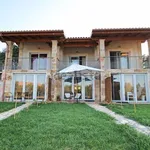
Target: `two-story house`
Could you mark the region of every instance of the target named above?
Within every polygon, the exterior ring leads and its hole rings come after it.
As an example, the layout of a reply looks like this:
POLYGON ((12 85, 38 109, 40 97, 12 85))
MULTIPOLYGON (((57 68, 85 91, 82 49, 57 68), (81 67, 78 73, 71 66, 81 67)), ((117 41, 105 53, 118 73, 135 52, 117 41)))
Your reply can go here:
POLYGON ((80 93, 79 99, 82 101, 94 101, 98 103, 101 102, 121 101, 128 102, 132 101, 141 102, 150 102, 150 66, 148 62, 145 68, 142 55, 141 44, 147 40, 149 48, 150 50, 150 28, 130 28, 126 29, 96 29, 92 30, 91 37, 82 37, 66 38, 62 30, 30 31, 6 31, 0 32, 0 40, 8 45, 7 46, 4 69, 2 73, 1 99, 4 99, 6 93, 12 93, 12 99, 25 100, 33 100, 33 99, 50 101, 48 100, 56 101, 59 95, 63 101, 67 99, 65 93, 80 93), (75 77, 75 76, 66 75, 60 78, 56 78, 56 73, 73 63, 98 68, 104 70, 97 76, 86 74, 75 77), (12 57, 12 46, 15 42, 19 47, 19 57, 15 58, 12 57))

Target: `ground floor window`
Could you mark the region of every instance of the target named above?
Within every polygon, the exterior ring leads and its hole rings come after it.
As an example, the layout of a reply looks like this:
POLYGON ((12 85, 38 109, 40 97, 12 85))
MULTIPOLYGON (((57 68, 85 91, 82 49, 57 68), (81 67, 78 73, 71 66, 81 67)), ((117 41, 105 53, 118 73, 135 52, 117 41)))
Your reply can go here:
POLYGON ((45 79, 46 75, 44 74, 14 74, 13 79, 13 91, 14 99, 27 100, 38 99, 42 100, 45 99, 45 79))
POLYGON ((114 100, 121 101, 119 100, 126 101, 133 101, 142 102, 147 101, 148 95, 147 97, 148 93, 147 82, 146 83, 147 79, 145 78, 147 78, 146 74, 113 74, 112 77, 112 99, 114 100))
POLYGON ((92 76, 87 76, 77 77, 67 76, 63 78, 62 88, 63 92, 62 91, 63 95, 62 98, 65 99, 71 98, 70 97, 70 95, 73 95, 74 98, 77 98, 83 100, 88 100, 92 99, 93 101, 94 97, 94 77, 92 76))

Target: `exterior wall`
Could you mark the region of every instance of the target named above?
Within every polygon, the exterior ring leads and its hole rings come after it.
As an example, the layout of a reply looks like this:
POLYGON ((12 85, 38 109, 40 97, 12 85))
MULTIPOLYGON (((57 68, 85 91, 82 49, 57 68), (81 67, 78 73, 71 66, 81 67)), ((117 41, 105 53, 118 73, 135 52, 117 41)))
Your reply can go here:
POLYGON ((61 67, 61 68, 65 68, 65 67, 69 66, 69 57, 74 56, 86 56, 86 65, 89 66, 99 68, 99 64, 95 56, 95 48, 64 48, 63 51, 63 59, 60 60, 61 64, 62 64, 61 67))
MULTIPOLYGON (((56 101, 58 95, 61 96, 62 94, 62 80, 60 79, 54 79, 54 75, 57 71, 62 69, 68 66, 69 64, 69 57, 74 56, 86 56, 86 65, 93 67, 100 68, 100 62, 103 61, 102 56, 107 57, 109 57, 109 52, 112 51, 116 51, 129 52, 130 56, 142 56, 141 51, 141 42, 139 41, 115 41, 111 42, 108 46, 104 48, 105 49, 105 55, 103 55, 100 51, 100 45, 97 46, 93 48, 64 48, 60 47, 57 45, 57 41, 55 41, 53 46, 53 43, 51 48, 47 43, 24 43, 20 44, 19 59, 19 63, 22 67, 22 70, 21 68, 17 70, 7 70, 6 73, 5 88, 5 92, 12 92, 12 83, 13 73, 46 73, 46 95, 48 95, 48 79, 52 77, 52 87, 51 91, 52 95, 52 101, 56 101), (49 59, 49 64, 51 67, 47 70, 30 70, 29 67, 29 57, 31 53, 46 53, 49 59)), ((112 73, 147 73, 148 75, 148 87, 150 90, 150 71, 145 69, 106 69, 102 68, 104 69, 104 74, 102 75, 101 76, 99 81, 98 77, 95 81, 95 100, 98 104, 100 102, 103 97, 107 103, 111 101, 111 91, 110 78, 112 73), (106 98, 102 96, 102 91, 106 96, 106 98), (101 87, 103 83, 104 87, 101 87), (109 86, 108 90, 107 91, 107 87, 109 86), (108 98, 108 93, 110 94, 108 98)), ((133 67, 137 65, 136 62, 138 61, 132 61, 132 65, 133 67)), ((104 61, 104 65, 108 66, 109 62, 104 61)), ((0 82, 0 91, 2 87, 2 82, 0 82)), ((1 97, 3 95, 0 95, 0 99, 1 97)), ((150 92, 149 90, 149 94, 150 96, 150 92)), ((46 99, 47 101, 47 96, 46 99)))
POLYGON ((50 67, 51 61, 51 57, 50 59, 51 55, 51 49, 48 44, 44 43, 24 43, 23 49, 21 49, 20 48, 19 53, 21 52, 21 54, 23 54, 18 56, 22 58, 19 59, 22 59, 22 66, 23 70, 28 70, 30 69, 29 65, 30 67, 30 54, 36 54, 34 53, 38 54, 36 53, 43 54, 41 53, 47 54, 48 60, 48 64, 49 64, 48 68, 50 67))
POLYGON ((142 41, 137 41, 133 40, 131 41, 114 41, 109 44, 106 48, 106 68, 110 68, 110 63, 109 59, 110 55, 110 51, 115 51, 128 52, 130 57, 129 60, 131 64, 131 66, 129 67, 134 68, 141 68, 142 58, 141 42, 142 41), (132 56, 136 56, 137 57, 132 57, 132 56))

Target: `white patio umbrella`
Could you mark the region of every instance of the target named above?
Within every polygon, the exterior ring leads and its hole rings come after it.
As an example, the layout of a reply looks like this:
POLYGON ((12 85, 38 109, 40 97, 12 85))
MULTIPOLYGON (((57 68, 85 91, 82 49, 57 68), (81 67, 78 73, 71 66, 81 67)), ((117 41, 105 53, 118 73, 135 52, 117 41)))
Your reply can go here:
MULTIPOLYGON (((91 67, 81 65, 77 64, 73 64, 65 68, 58 72, 57 73, 56 75, 60 76, 67 75, 74 75, 76 78, 78 74, 87 75, 94 75, 98 74, 104 70, 100 69, 99 69, 91 67)), ((78 100, 77 101, 78 103, 78 100)))
POLYGON ((71 74, 76 72, 77 74, 77 72, 82 73, 86 73, 84 74, 88 73, 92 73, 93 74, 103 71, 102 69, 99 69, 91 67, 81 65, 77 64, 73 64, 69 66, 58 72, 58 74, 71 74))

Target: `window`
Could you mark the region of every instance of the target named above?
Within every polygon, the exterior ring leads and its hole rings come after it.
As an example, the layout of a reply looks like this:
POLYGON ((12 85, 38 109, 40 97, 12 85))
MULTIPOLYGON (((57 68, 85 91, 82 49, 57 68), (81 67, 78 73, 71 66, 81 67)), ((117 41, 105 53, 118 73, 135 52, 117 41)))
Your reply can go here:
POLYGON ((118 74, 114 74, 111 76, 112 84, 112 99, 115 100, 120 100, 120 93, 121 95, 120 90, 120 81, 121 83, 120 79, 120 75, 118 74))
POLYGON ((31 54, 31 67, 30 68, 34 70, 46 70, 47 68, 47 54, 31 54))
POLYGON ((122 52, 118 51, 116 52, 110 52, 110 61, 111 69, 128 69, 129 67, 129 61, 128 52, 122 52))
POLYGON ((75 64, 86 65, 86 57, 84 56, 81 56, 77 57, 71 57, 70 60, 71 64, 75 64))
POLYGON ((2 73, 0 73, 0 80, 2 80, 2 73))

